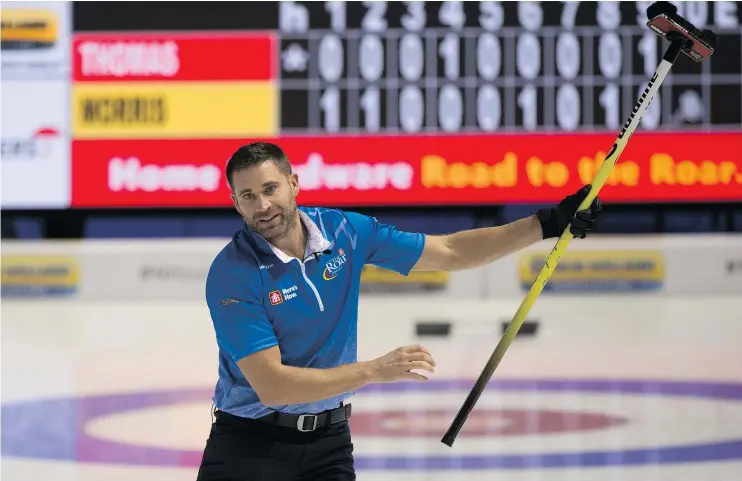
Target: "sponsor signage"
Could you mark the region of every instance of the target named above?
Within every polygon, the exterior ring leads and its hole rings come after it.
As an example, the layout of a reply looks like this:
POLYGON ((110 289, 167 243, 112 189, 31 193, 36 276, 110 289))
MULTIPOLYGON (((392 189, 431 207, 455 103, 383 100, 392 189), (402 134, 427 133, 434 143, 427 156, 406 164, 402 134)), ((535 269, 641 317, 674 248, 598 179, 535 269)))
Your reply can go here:
POLYGON ((68 80, 70 69, 70 41, 71 21, 70 14, 72 2, 3 2, 0 14, 1 27, 0 32, 0 68, 2 80, 68 80))
POLYGON ((2 208, 64 208, 69 206, 70 174, 68 120, 66 105, 67 86, 64 82, 52 81, 29 81, 4 81, 0 90, 1 115, 0 146, 2 208))
POLYGON ((80 277, 78 264, 76 258, 68 256, 38 256, 26 255, 12 256, 2 255, 2 297, 55 297, 72 295, 77 291, 80 277))
MULTIPOLYGON (((665 276, 664 258, 661 252, 657 250, 635 251, 631 250, 621 251, 605 250, 607 251, 574 251, 564 253, 543 289, 544 292, 626 292, 655 291, 662 288, 665 276)), ((528 292, 549 255, 548 251, 522 254, 519 267, 519 278, 522 289, 528 292)))
POLYGON ((232 150, 237 148, 243 143, 238 140, 231 141, 204 139, 200 141, 189 140, 181 141, 135 140, 129 141, 73 141, 73 158, 72 180, 74 194, 73 207, 112 206, 116 207, 139 206, 217 206, 228 205, 229 194, 223 179, 224 165, 232 150), (168 151, 168 145, 176 150, 168 151))
MULTIPOLYGON (((448 205, 526 202, 554 202, 592 180, 614 139, 612 135, 559 135, 427 136, 369 137, 296 137, 272 139, 285 150, 298 174, 301 190, 298 201, 305 205, 359 206, 370 205, 448 205)), ((223 174, 226 161, 236 148, 255 139, 203 139, 189 140, 76 141, 73 145, 73 205, 78 207, 133 206, 230 206, 229 189, 223 174)), ((633 137, 600 194, 605 201, 627 202, 742 201, 742 136, 735 134, 690 134, 639 133, 633 137)))
POLYGON ((368 293, 406 293, 412 291, 438 291, 446 288, 450 281, 450 273, 443 271, 412 271, 406 277, 394 271, 368 264, 363 266, 361 277, 361 292, 368 293))

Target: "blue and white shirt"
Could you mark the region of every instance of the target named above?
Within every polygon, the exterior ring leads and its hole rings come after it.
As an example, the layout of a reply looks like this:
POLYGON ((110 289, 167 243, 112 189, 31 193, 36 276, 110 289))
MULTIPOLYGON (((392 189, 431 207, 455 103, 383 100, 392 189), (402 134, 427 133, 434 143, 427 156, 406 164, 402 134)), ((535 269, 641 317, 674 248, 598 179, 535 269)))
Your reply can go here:
POLYGON ((308 232, 307 250, 304 260, 291 257, 276 248, 246 225, 216 257, 209 271, 206 283, 206 298, 212 319, 219 349, 219 377, 213 398, 217 409, 242 417, 255 418, 277 411, 298 414, 319 412, 337 407, 354 393, 348 393, 318 402, 302 405, 264 406, 235 362, 255 352, 279 345, 283 364, 296 367, 329 368, 357 362, 357 321, 360 279, 363 266, 368 263, 407 275, 421 256, 425 241, 425 234, 402 232, 369 216, 333 209, 299 207, 299 214, 308 232))

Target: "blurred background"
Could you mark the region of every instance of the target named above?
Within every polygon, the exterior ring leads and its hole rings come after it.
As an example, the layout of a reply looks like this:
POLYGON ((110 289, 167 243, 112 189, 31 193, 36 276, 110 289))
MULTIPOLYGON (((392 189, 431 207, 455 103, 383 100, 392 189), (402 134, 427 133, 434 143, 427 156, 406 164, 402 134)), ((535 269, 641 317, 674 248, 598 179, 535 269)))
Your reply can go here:
MULTIPOLYGON (((239 145, 263 138, 282 146, 300 177, 300 205, 334 207, 370 214, 401 229, 435 234, 508 223, 556 202, 591 181, 668 46, 646 27, 648 2, 291 2, 89 2, 3 2, 0 99, 2 242, 2 474, 12 480, 193 479, 208 430, 210 398, 216 378, 216 346, 203 298, 203 280, 212 259, 242 224, 230 201, 223 168, 239 145)), ((742 26, 742 2, 675 2, 684 18, 719 35, 718 51, 703 64, 682 56, 658 92, 600 195, 606 208, 592 238, 572 242, 454 448, 438 442, 554 245, 547 241, 480 270, 401 277, 370 265, 365 269, 359 319, 359 359, 379 355, 406 342, 423 342, 433 347, 442 369, 427 387, 369 387, 356 395, 353 424, 359 479, 574 479, 739 479, 742 472, 742 26)))

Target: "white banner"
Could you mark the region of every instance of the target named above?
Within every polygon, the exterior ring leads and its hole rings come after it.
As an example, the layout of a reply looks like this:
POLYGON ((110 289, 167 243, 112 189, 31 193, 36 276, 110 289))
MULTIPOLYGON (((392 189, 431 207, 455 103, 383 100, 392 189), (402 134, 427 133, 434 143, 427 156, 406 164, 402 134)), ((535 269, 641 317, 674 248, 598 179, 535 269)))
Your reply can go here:
POLYGON ((1 125, 0 169, 1 185, 0 197, 2 208, 67 208, 70 203, 70 154, 68 102, 68 83, 64 81, 3 81, 0 85, 1 125))
POLYGON ((72 2, 65 1, 45 2, 36 2, 11 1, 2 3, 2 39, 0 61, 2 81, 13 80, 56 80, 68 82, 70 78, 71 66, 71 16, 72 2))
MULTIPOLYGON (((95 301, 199 301, 204 299, 205 280, 212 261, 230 239, 202 240, 162 240, 51 242, 33 243, 9 241, 2 243, 3 287, 4 295, 15 297, 48 293, 95 301)), ((555 297, 565 293, 572 296, 611 295, 628 297, 642 295, 685 296, 742 295, 742 235, 709 235, 705 236, 599 237, 572 241, 542 293, 543 297, 555 297)), ((522 300, 543 263, 543 258, 553 247, 554 241, 543 242, 485 267, 442 276, 438 273, 417 273, 403 280, 396 274, 371 268, 364 275, 362 296, 369 297, 380 291, 383 296, 418 300, 454 298, 458 300, 504 298, 522 300)))

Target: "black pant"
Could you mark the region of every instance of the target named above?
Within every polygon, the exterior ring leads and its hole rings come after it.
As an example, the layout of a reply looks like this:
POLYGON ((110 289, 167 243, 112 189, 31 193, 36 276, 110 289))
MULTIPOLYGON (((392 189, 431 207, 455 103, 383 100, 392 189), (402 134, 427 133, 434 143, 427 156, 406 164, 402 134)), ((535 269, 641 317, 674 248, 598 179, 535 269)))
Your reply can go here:
POLYGON ((295 429, 278 426, 261 421, 242 418, 218 411, 205 447, 202 461, 196 481, 355 481, 353 449, 348 421, 344 421, 309 432, 301 432, 295 429))

